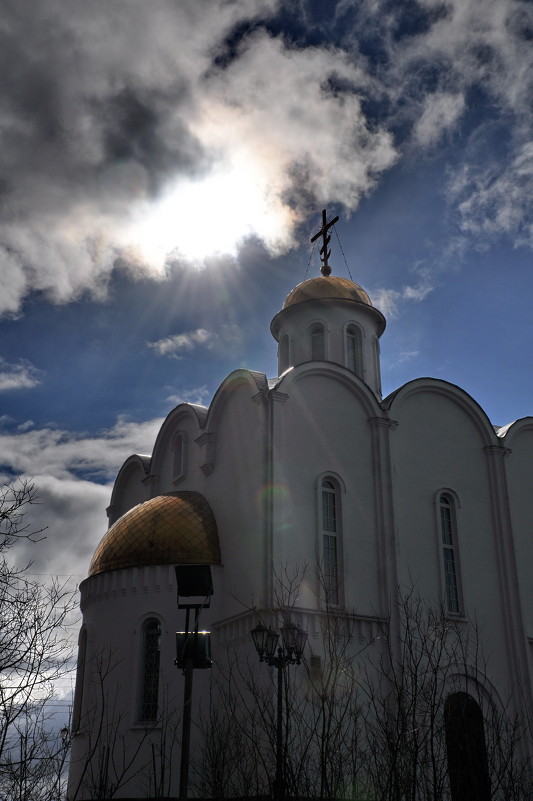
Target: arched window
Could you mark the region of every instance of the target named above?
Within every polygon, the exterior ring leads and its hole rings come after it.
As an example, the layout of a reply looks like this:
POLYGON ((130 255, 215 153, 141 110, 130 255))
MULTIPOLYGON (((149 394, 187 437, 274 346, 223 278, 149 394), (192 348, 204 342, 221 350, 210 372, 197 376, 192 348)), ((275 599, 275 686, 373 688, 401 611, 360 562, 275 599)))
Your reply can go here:
POLYGON ((372 345, 374 364, 374 368, 376 380, 376 388, 380 397, 382 392, 381 381, 380 358, 380 346, 378 338, 373 339, 373 347, 372 345))
POLYGON ((361 331, 356 325, 350 325, 346 330, 346 367, 360 377, 363 378, 362 350, 361 331))
POLYGON ((490 801, 491 793, 486 744, 482 711, 477 702, 465 692, 458 692, 447 697, 444 706, 444 716, 446 744, 451 797, 452 801, 490 801))
POLYGON ((457 539, 455 517, 455 510, 452 498, 446 494, 441 494, 439 500, 439 513, 443 566, 444 595, 447 612, 451 614, 461 614, 460 584, 459 577, 459 562, 457 548, 457 539))
POLYGON ((175 435, 173 445, 173 480, 176 482, 184 477, 185 473, 186 443, 186 437, 185 432, 179 431, 175 435))
POLYGON ((311 360, 325 360, 325 337, 324 326, 319 323, 315 323, 310 330, 311 352, 311 360))
POLYGON ((79 730, 82 711, 84 689, 87 645, 87 631, 84 626, 80 632, 78 643, 78 653, 76 679, 75 693, 74 700, 72 718, 72 732, 75 733, 79 730))
POLYGON ((144 622, 142 629, 141 676, 140 689, 140 695, 138 717, 140 721, 153 721, 157 719, 158 711, 159 678, 160 658, 160 643, 161 629, 160 622, 153 617, 144 622))
POLYGON ((339 530, 339 514, 337 492, 336 487, 330 479, 322 480, 321 490, 322 534, 322 570, 324 586, 324 591, 326 602, 335 605, 339 603, 339 544, 338 540, 339 530))
POLYGON ((279 344, 279 369, 280 375, 287 370, 290 365, 289 358, 289 338, 288 334, 284 334, 281 338, 279 344))

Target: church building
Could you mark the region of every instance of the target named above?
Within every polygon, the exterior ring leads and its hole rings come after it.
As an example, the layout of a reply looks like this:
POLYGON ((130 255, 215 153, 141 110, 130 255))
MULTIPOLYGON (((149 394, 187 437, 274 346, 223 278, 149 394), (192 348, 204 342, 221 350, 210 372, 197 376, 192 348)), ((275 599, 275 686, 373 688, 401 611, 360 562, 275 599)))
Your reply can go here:
MULTIPOLYGON (((505 797, 503 743, 512 751, 513 770, 525 782, 532 739, 533 701, 533 418, 524 418, 502 428, 494 427, 481 407, 462 388, 440 379, 416 378, 382 399, 379 342, 387 321, 358 283, 330 274, 328 223, 323 215, 322 272, 292 289, 270 324, 278 353, 278 377, 238 368, 221 383, 208 407, 183 402, 168 413, 150 455, 131 454, 118 473, 108 510, 109 528, 98 546, 80 588, 82 616, 72 730, 68 801, 187 797, 180 779, 185 679, 176 664, 176 632, 184 629, 186 598, 177 596, 176 566, 209 566, 211 586, 195 612, 202 635, 204 664, 194 670, 189 797, 268 796, 275 762, 265 739, 263 768, 255 758, 254 778, 240 794, 236 782, 217 792, 202 773, 201 760, 213 730, 240 713, 237 701, 230 712, 213 690, 233 648, 245 690, 240 696, 250 726, 253 694, 242 673, 250 665, 265 682, 257 696, 258 715, 270 696, 275 717, 277 670, 260 663, 249 632, 292 625, 305 634, 301 664, 287 668, 283 704, 291 704, 287 689, 308 699, 322 680, 309 709, 324 709, 335 693, 335 718, 343 731, 344 765, 357 752, 362 760, 350 779, 324 779, 324 763, 290 793, 297 765, 289 766, 292 747, 301 767, 309 767, 326 742, 313 731, 314 745, 305 750, 292 727, 284 729, 284 794, 305 797, 369 799, 429 798, 485 800, 505 797), (360 712, 372 696, 361 730, 381 744, 401 718, 385 714, 404 693, 406 681, 418 705, 431 683, 434 708, 420 707, 396 742, 420 749, 425 768, 418 767, 419 796, 378 788, 372 777, 390 769, 395 782, 403 782, 395 757, 373 773, 370 764, 384 749, 360 747, 355 710, 349 727, 340 713, 352 704, 360 712), (347 642, 335 688, 324 691, 324 670, 331 670, 331 649, 326 641, 340 621, 347 642), (441 796, 422 789, 432 736, 439 740, 441 796), (350 674, 351 690, 341 684, 350 674)), ((225 730, 228 765, 238 737, 225 730)), ((224 766, 224 742, 214 763, 224 766)))

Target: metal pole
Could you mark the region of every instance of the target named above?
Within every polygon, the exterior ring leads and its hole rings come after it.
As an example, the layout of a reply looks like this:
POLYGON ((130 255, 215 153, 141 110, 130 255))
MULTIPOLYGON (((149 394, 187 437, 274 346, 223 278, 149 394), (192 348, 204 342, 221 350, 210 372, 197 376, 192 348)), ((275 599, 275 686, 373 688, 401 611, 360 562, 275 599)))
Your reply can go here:
POLYGON ((277 691, 277 713, 276 736, 276 771, 274 783, 273 793, 275 801, 283 801, 285 794, 283 762, 284 762, 283 755, 283 658, 282 649, 279 649, 276 667, 278 672, 277 691))
POLYGON ((190 742, 191 718, 193 675, 193 662, 192 658, 187 658, 184 667, 184 692, 183 713, 182 732, 181 755, 179 797, 180 801, 186 801, 188 794, 188 785, 190 742))

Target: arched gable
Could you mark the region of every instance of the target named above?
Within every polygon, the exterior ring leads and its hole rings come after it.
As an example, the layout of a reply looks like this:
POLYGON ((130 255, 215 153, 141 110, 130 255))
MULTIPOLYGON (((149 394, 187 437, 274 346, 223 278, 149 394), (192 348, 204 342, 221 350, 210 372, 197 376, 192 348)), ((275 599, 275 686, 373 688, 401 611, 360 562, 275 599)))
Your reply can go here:
POLYGON ((533 432, 533 416, 528 416, 519 419, 499 429, 497 435, 505 446, 512 449, 513 442, 523 434, 533 432))
POLYGON ((449 599, 447 595, 451 552, 444 550, 443 508, 435 502, 437 492, 455 501, 451 509, 453 557, 456 563, 459 610, 448 607, 450 614, 460 614, 462 610, 461 593, 464 600, 464 610, 471 610, 483 605, 489 614, 497 616, 501 583, 497 564, 498 542, 498 520, 494 511, 494 484, 491 480, 495 469, 495 454, 502 450, 493 428, 480 406, 465 392, 453 384, 437 379, 422 378, 409 382, 382 402, 396 424, 390 437, 395 519, 402 557, 398 562, 399 583, 415 580, 423 595, 436 601, 438 597, 449 599), (481 573, 487 578, 482 586, 476 581, 481 573), (496 588, 491 592, 486 592, 488 587, 496 588), (460 506, 454 504, 460 498, 460 506))
POLYGON ((148 488, 142 483, 150 473, 151 456, 145 455, 133 454, 123 463, 116 477, 109 506, 107 510, 110 526, 129 509, 148 498, 148 488))
POLYGON ((193 440, 199 436, 205 423, 208 411, 206 407, 188 403, 182 403, 172 409, 165 419, 158 433, 153 450, 151 464, 151 475, 160 476, 167 456, 172 447, 174 437, 178 431, 187 430, 190 434, 190 439, 193 440))
POLYGON ((219 457, 224 454, 231 460, 232 454, 242 446, 243 437, 250 445, 252 437, 259 435, 258 419, 261 405, 260 401, 269 388, 266 376, 262 373, 242 368, 232 372, 226 377, 217 390, 210 405, 203 433, 197 440, 197 444, 203 449, 201 456, 201 470, 207 475, 212 472, 219 457), (227 422, 232 432, 229 438, 219 435, 227 422))
POLYGON ((252 371, 244 368, 240 368, 231 372, 223 381, 218 388, 211 402, 208 413, 205 427, 207 431, 214 431, 216 428, 220 419, 224 412, 225 407, 236 393, 244 389, 248 388, 250 392, 250 399, 257 395, 258 393, 267 391, 268 387, 268 383, 265 374, 256 371, 252 371))
POLYGON ((458 386, 440 379, 426 378, 420 378, 409 382, 396 390, 384 399, 382 406, 388 411, 395 420, 400 418, 403 404, 415 395, 424 393, 444 397, 461 409, 474 425, 481 439, 484 446, 499 444, 493 427, 487 415, 479 404, 465 391, 458 386))
MULTIPOLYGON (((340 365, 329 362, 318 363, 304 362, 284 374, 275 385, 274 390, 290 394, 291 390, 291 385, 296 384, 310 377, 321 377, 340 384, 349 390, 350 394, 360 402, 368 418, 383 417, 383 411, 375 395, 370 389, 355 373, 340 365)), ((323 411, 327 415, 327 408, 323 411)))
POLYGON ((529 643, 533 642, 533 587, 531 579, 533 572, 533 554, 531 498, 533 491, 533 417, 526 417, 516 421, 498 432, 499 438, 505 449, 504 465, 515 558, 517 581, 513 582, 513 592, 518 593, 522 609, 525 633, 529 639, 529 643))

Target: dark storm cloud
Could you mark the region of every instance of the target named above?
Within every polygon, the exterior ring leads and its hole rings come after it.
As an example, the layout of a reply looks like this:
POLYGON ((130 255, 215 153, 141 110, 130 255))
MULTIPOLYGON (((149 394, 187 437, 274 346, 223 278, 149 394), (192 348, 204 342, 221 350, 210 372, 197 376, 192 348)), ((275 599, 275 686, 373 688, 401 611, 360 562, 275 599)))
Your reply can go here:
POLYGON ((33 289, 46 291, 55 300, 70 299, 86 288, 98 291, 117 254, 110 230, 127 215, 131 201, 156 194, 169 175, 191 174, 204 166, 205 152, 187 123, 194 84, 210 62, 210 51, 220 32, 234 24, 233 16, 247 15, 246 3, 237 3, 217 16, 204 4, 139 3, 66 3, 50 0, 38 4, 24 0, 4 4, 0 38, 1 195, 0 246, 3 290, 2 309, 15 312, 25 294, 33 289))
MULTIPOLYGON (((533 181, 528 159, 532 117, 532 5, 516 0, 411 0, 407 5, 384 0, 340 0, 325 15, 323 4, 269 0, 208 0, 65 3, 61 0, 7 0, 0 29, 0 229, 1 311, 17 313, 25 296, 36 290, 61 303, 88 291, 103 297, 110 272, 116 264, 147 270, 150 266, 132 255, 128 238, 156 197, 235 161, 253 174, 258 193, 274 204, 277 230, 251 226, 272 251, 279 252, 293 245, 293 226, 308 209, 321 203, 338 203, 351 211, 402 154, 435 149, 471 117, 470 100, 475 89, 507 120, 507 153, 482 164, 472 161, 451 165, 450 198, 465 236, 508 235, 528 243, 531 232, 527 221, 533 181), (488 225, 495 206, 504 203, 496 225, 488 225), (513 192, 507 192, 505 176, 511 176, 513 192)), ((164 264, 151 269, 164 276, 164 264)))
POLYGON ((154 194, 164 185, 170 174, 193 175, 207 166, 207 158, 202 146, 181 121, 175 121, 173 138, 169 141, 165 135, 169 120, 181 103, 176 94, 150 93, 127 86, 116 96, 105 98, 99 105, 95 113, 102 119, 102 134, 105 163, 112 168, 116 163, 134 161, 146 171, 150 191, 154 194))
MULTIPOLYGON (((163 192, 171 182, 207 173, 215 162, 225 160, 241 139, 246 151, 268 161, 261 170, 264 192, 295 198, 299 165, 309 160, 313 135, 303 136, 306 113, 312 126, 321 118, 324 127, 322 160, 339 161, 343 136, 364 123, 355 97, 353 110, 346 114, 340 101, 335 103, 319 89, 338 65, 350 80, 348 63, 343 54, 316 49, 291 50, 260 26, 279 9, 276 0, 224 2, 185 2, 71 3, 49 0, 39 4, 22 0, 4 5, 0 58, 3 83, 0 101, 2 160, 0 172, 2 215, 0 222, 0 261, 3 278, 2 311, 17 312, 24 296, 33 290, 46 293, 53 301, 68 301, 86 290, 101 295, 113 264, 128 264, 126 232, 139 206, 163 192), (288 95, 308 73, 311 92, 305 101, 288 95), (258 82, 266 85, 263 93, 257 91, 258 82), (334 125, 341 133, 335 143, 334 125), (275 98, 276 109, 266 107, 275 98), (301 136, 301 144, 290 137, 301 136)), ((372 164, 361 169, 339 193, 341 202, 359 196, 371 184, 370 173, 388 166, 396 158, 390 144, 381 132, 371 155, 372 164)), ((290 232, 279 234, 276 248, 291 241, 290 232)), ((365 160, 365 147, 357 133, 359 155, 365 160)), ((335 194, 335 166, 327 195, 335 194)))

